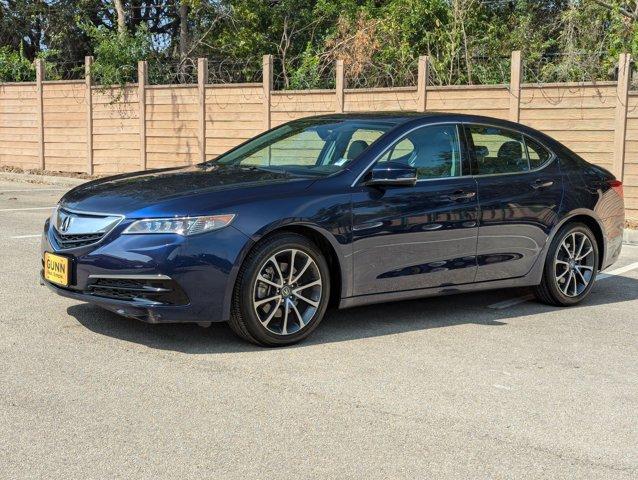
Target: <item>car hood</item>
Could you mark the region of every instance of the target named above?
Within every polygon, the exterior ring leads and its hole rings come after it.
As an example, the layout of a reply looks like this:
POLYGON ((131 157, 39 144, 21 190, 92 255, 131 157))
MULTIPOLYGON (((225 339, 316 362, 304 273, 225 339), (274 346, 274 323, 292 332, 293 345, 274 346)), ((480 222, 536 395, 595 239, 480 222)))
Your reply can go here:
POLYGON ((155 170, 115 176, 89 182, 72 189, 62 198, 60 205, 65 208, 83 212, 121 214, 133 218, 165 216, 200 215, 216 213, 221 209, 240 203, 258 200, 262 197, 271 197, 279 192, 284 192, 289 195, 304 190, 314 182, 314 178, 295 176, 285 172, 279 172, 249 167, 244 168, 216 165, 205 167, 199 165, 190 167, 155 170))

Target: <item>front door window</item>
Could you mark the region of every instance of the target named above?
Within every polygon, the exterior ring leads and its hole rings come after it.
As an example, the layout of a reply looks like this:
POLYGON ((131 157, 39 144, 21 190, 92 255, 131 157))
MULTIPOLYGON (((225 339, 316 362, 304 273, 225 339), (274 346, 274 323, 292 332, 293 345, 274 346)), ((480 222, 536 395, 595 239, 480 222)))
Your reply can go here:
POLYGON ((435 125, 419 128, 409 133, 401 139, 384 154, 380 161, 389 161, 407 164, 416 168, 418 180, 454 177, 461 176, 461 151, 457 125, 435 125))

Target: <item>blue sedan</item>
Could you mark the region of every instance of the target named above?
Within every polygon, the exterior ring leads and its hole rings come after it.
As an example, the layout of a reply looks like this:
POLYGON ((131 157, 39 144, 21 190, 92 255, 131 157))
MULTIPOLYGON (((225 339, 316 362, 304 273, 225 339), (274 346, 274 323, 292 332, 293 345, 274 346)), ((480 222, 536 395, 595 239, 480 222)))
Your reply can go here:
POLYGON ((42 240, 42 281, 60 295, 96 304, 124 316, 152 323, 225 321, 243 339, 266 346, 288 345, 307 337, 318 325, 330 305, 342 308, 373 303, 497 288, 530 286, 542 302, 558 306, 574 305, 588 296, 598 272, 615 262, 621 250, 624 213, 621 182, 606 170, 588 163, 551 137, 519 124, 485 117, 438 113, 398 113, 317 116, 286 123, 246 142, 212 161, 190 167, 155 170, 98 179, 67 192, 45 225, 42 240))

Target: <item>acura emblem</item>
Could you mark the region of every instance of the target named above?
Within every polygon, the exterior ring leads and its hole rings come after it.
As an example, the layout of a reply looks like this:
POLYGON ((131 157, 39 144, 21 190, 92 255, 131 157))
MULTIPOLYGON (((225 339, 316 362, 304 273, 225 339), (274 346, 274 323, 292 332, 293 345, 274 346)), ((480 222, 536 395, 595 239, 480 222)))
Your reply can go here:
POLYGON ((62 220, 60 227, 60 231, 62 232, 66 232, 69 228, 71 223, 71 217, 69 216, 65 216, 62 220))

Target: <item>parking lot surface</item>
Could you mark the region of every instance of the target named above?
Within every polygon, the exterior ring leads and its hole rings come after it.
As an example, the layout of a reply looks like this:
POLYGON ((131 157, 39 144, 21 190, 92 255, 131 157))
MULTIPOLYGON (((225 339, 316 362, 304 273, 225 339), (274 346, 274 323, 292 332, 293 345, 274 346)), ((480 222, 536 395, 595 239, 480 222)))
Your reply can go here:
POLYGON ((590 297, 580 306, 563 310, 528 301, 528 290, 507 290, 388 304, 331 312, 308 341, 286 349, 262 349, 239 341, 223 323, 206 329, 190 325, 148 325, 58 296, 39 285, 39 234, 52 206, 64 192, 63 187, 0 181, 0 353, 0 478, 218 478, 222 479, 309 478, 405 478, 432 479, 517 478, 550 479, 638 478, 638 246, 625 246, 620 261, 596 284, 590 297))

